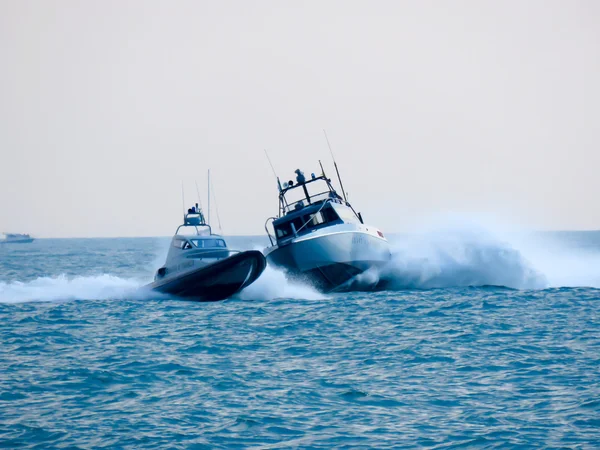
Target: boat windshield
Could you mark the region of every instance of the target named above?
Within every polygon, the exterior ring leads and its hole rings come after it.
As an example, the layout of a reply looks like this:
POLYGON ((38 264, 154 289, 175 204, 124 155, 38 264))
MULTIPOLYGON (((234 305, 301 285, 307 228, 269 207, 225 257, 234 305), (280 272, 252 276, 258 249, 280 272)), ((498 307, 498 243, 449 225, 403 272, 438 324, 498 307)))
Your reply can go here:
POLYGON ((283 239, 294 235, 294 231, 304 233, 319 228, 327 226, 333 223, 339 223, 339 217, 333 209, 329 207, 315 213, 296 217, 291 220, 285 221, 274 226, 277 238, 278 239, 283 239), (293 223, 294 228, 291 227, 293 223))
POLYGON ((200 248, 226 248, 226 244, 224 240, 222 239, 191 239, 191 241, 194 245, 195 247, 200 248))
POLYGON ((335 209, 341 220, 345 222, 346 223, 353 223, 357 224, 361 222, 359 220, 358 218, 352 209, 338 206, 335 209))

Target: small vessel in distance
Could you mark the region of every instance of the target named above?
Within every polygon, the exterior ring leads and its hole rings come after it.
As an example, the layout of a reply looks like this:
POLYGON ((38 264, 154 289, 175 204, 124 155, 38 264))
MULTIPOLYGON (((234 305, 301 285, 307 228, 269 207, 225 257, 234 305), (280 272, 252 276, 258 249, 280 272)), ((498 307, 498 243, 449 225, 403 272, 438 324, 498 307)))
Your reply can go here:
POLYGON ((5 237, 0 240, 0 244, 4 244, 15 243, 13 244, 22 243, 30 243, 35 240, 29 234, 7 233, 2 233, 5 237))
POLYGON ((325 174, 321 165, 322 174, 317 176, 313 173, 308 181, 299 169, 295 171, 297 175, 295 184, 291 180, 281 186, 279 179, 279 216, 267 219, 265 226, 271 245, 264 251, 268 262, 286 269, 292 276, 308 281, 321 291, 346 291, 355 289, 352 282, 356 276, 373 267, 382 267, 390 260, 391 254, 388 241, 379 229, 364 224, 361 214, 356 212, 347 200, 338 194, 325 174), (268 226, 271 220, 275 236, 271 236, 268 226))
POLYGON ((178 227, 170 246, 165 265, 158 269, 153 283, 147 286, 155 291, 197 301, 214 301, 226 299, 253 283, 266 268, 265 256, 259 251, 236 251, 228 249, 226 242, 221 236, 212 234, 210 225, 205 222, 203 213, 197 206, 189 209, 184 216, 184 223, 178 227))

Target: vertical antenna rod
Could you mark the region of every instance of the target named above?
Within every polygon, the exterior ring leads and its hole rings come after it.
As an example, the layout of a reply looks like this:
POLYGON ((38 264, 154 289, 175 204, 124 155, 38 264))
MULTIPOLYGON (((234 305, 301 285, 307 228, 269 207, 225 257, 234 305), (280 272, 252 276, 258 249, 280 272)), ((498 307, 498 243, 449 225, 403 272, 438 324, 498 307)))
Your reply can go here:
POLYGON ((326 131, 323 129, 326 140, 332 157, 338 178, 340 186, 342 190, 343 195, 345 202, 347 202, 346 193, 343 187, 343 186, 341 178, 335 158, 330 145, 326 131))
POLYGON ((212 191, 212 195, 214 200, 216 213, 217 217, 217 221, 219 228, 220 233, 223 234, 223 230, 221 224, 219 212, 218 207, 218 203, 216 197, 216 191, 214 190, 214 186, 212 186, 212 182, 211 181, 212 191))
POLYGON ((268 154, 266 149, 264 149, 264 151, 270 165, 274 175, 277 180, 278 186, 279 191, 282 191, 282 189, 279 177, 276 174, 276 172, 268 154))
POLYGON ((202 209, 203 209, 201 201, 201 198, 198 186, 197 181, 195 181, 195 185, 197 193, 198 202, 200 209, 198 212, 200 213, 201 219, 204 223, 204 215, 202 209))
POLYGON ((185 224, 185 214, 186 216, 185 210, 186 212, 185 207, 184 190, 183 180, 181 181, 182 197, 182 204, 183 220, 185 224))
POLYGON ((209 226, 210 224, 210 169, 208 169, 208 178, 207 176, 208 182, 208 195, 207 212, 207 222, 209 226))

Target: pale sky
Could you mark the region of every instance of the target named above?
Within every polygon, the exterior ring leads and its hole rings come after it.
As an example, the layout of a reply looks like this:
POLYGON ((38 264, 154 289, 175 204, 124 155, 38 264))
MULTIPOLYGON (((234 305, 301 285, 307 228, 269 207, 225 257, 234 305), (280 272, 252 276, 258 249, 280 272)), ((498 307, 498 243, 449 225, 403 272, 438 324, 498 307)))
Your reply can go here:
POLYGON ((326 128, 353 205, 372 224, 387 232, 412 231, 431 218, 446 214, 483 214, 534 229, 599 229, 600 219, 600 2, 596 1, 220 1, 48 1, 0 0, 0 231, 27 232, 39 237, 172 235, 181 218, 181 181, 190 204, 196 198, 195 180, 205 201, 206 169, 211 168, 223 230, 227 234, 262 234, 265 219, 277 213, 277 188, 263 149, 267 149, 281 179, 292 179, 295 168, 317 173, 320 158, 333 178, 334 172, 322 129, 326 128))

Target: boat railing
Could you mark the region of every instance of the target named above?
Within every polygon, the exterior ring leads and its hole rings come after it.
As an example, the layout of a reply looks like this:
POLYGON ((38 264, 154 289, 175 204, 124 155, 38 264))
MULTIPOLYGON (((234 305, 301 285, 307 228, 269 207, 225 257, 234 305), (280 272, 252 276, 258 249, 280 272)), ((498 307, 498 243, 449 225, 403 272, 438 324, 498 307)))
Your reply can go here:
POLYGON ((304 197, 296 201, 289 203, 283 194, 282 198, 282 202, 281 209, 282 214, 286 214, 292 212, 296 210, 296 205, 302 202, 303 203, 308 200, 309 204, 317 203, 321 201, 339 200, 339 203, 344 203, 342 198, 333 190, 328 190, 306 197, 304 197))
MULTIPOLYGON (((205 223, 197 224, 198 225, 185 223, 178 226, 177 231, 176 229, 175 235, 186 236, 185 234, 179 234, 180 229, 193 228, 195 231, 195 236, 199 236, 206 235, 206 231, 208 230, 208 235, 212 235, 212 230, 211 226, 205 223)), ((194 236, 194 234, 190 234, 189 236, 194 236)))
POLYGON ((271 244, 272 247, 274 245, 273 238, 277 239, 274 237, 276 236, 272 236, 268 229, 269 220, 270 221, 272 222, 278 218, 275 217, 269 217, 266 221, 264 227, 271 244))

